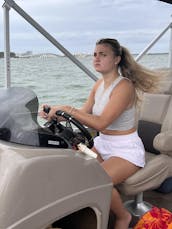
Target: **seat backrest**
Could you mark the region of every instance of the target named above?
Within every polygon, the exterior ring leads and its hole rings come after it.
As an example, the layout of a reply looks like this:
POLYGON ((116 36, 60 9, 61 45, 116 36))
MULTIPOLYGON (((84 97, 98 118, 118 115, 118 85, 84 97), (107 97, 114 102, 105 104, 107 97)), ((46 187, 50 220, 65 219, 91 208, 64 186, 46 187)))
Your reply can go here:
POLYGON ((161 132, 167 131, 170 130, 172 131, 172 96, 171 96, 168 104, 168 108, 165 115, 164 120, 162 124, 161 132))
POLYGON ((160 93, 167 94, 172 94, 172 70, 171 68, 168 68, 164 69, 160 69, 161 72, 161 70, 163 71, 162 76, 160 83, 161 87, 160 85, 160 93))
POLYGON ((172 69, 166 69, 159 69, 159 71, 162 71, 162 77, 160 82, 159 93, 160 94, 153 94, 145 93, 139 110, 138 119, 138 130, 139 134, 142 139, 145 146, 146 151, 157 154, 158 154, 163 150, 158 150, 154 146, 154 140, 155 136, 159 134, 168 130, 172 130, 172 120, 171 116, 172 112, 172 69))
MULTIPOLYGON (((146 152, 147 151, 155 154, 159 154, 160 152, 154 147, 153 142, 155 136, 163 131, 168 127, 165 126, 169 126, 170 117, 170 113, 169 106, 172 102, 172 95, 166 94, 151 94, 145 93, 140 110, 138 124, 138 132, 144 144, 146 152)), ((172 129, 172 124, 171 126, 171 131, 172 129)))
POLYGON ((161 127, 161 132, 155 136, 155 137, 153 140, 153 144, 154 148, 160 152, 162 153, 160 154, 165 154, 169 156, 170 157, 168 162, 169 166, 169 170, 171 175, 172 175, 172 97, 171 95, 168 104, 168 106, 164 117, 163 120, 161 127))

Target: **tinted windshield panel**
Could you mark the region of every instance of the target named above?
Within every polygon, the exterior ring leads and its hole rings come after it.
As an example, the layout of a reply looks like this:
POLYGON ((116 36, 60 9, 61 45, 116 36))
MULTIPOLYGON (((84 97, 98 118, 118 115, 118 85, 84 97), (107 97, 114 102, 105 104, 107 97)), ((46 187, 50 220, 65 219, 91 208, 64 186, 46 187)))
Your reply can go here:
POLYGON ((0 117, 0 138, 8 141, 22 144, 31 145, 39 145, 39 140, 38 131, 36 131, 39 127, 37 121, 38 105, 38 101, 37 97, 34 92, 27 88, 14 87, 10 88, 0 88, 0 104, 1 108, 0 117))

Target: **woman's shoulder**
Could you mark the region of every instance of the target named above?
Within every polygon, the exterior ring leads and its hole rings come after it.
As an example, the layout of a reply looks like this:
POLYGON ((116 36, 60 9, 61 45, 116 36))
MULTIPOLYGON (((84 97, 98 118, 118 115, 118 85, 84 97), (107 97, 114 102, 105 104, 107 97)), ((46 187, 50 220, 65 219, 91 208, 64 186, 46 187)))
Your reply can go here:
POLYGON ((128 93, 126 92, 131 93, 135 93, 135 89, 134 85, 131 80, 125 77, 121 77, 121 79, 118 83, 113 89, 112 93, 120 92, 125 93, 123 92, 128 93))
POLYGON ((134 86, 133 82, 129 79, 125 77, 121 77, 121 81, 120 79, 119 84, 120 85, 124 87, 127 87, 134 88, 134 86))

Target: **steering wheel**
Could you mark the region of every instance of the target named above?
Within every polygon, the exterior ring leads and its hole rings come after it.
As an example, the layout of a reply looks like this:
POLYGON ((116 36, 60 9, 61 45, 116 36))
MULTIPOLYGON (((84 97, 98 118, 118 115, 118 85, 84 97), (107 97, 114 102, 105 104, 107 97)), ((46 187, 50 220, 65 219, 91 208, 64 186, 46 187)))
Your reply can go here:
MULTIPOLYGON (((59 116, 63 117, 66 121, 66 126, 62 125, 61 123, 57 121, 57 119, 46 123, 45 126, 52 130, 54 133, 56 132, 68 140, 74 145, 76 145, 84 141, 84 143, 89 147, 87 148, 92 148, 94 143, 91 135, 88 131, 80 122, 70 115, 64 111, 58 110, 56 113, 57 116, 59 116), (81 133, 78 133, 73 130, 71 123, 80 130, 81 133), (56 129, 58 130, 55 130, 56 129)), ((50 111, 50 108, 47 108, 43 110, 47 113, 50 111)))
POLYGON ((87 142, 89 148, 92 148, 94 143, 93 140, 93 139, 91 135, 85 127, 77 120, 73 117, 67 113, 63 111, 60 110, 56 112, 57 117, 58 116, 62 116, 64 118, 70 123, 70 122, 79 129, 84 136, 86 138, 87 142))

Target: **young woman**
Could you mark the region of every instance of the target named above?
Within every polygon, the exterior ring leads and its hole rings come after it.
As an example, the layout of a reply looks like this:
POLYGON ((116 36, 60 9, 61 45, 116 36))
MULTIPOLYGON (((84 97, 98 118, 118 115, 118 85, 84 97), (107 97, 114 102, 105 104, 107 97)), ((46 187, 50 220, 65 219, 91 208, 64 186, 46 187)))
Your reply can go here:
MULTIPOLYGON (((158 78, 155 73, 144 68, 135 61, 132 56, 126 48, 120 45, 118 41, 114 39, 107 38, 99 40, 96 44, 93 63, 96 71, 101 73, 102 77, 95 83, 85 104, 79 109, 67 105, 59 106, 52 106, 48 115, 42 111, 41 116, 49 120, 50 120, 54 117, 57 110, 62 110, 68 113, 85 125, 95 129, 101 133, 94 140, 94 146, 92 150, 98 154, 98 159, 102 167, 111 178, 114 184, 117 185, 139 170, 145 163, 145 153, 143 144, 137 133, 135 116, 136 110, 136 103, 138 99, 138 91, 149 92, 155 88, 158 78)), ((116 221, 113 229, 127 229, 131 220, 131 214, 124 208, 118 191, 114 188, 112 192, 111 210, 113 211, 116 216, 116 221)))

